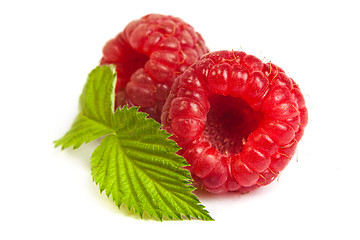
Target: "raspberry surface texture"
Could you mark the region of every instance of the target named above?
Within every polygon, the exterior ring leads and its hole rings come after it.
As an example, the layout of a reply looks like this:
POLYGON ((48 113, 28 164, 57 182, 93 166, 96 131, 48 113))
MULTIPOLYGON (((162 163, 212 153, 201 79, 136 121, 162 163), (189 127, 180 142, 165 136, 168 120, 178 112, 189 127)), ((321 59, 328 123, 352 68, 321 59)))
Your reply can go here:
POLYGON ((271 63, 263 63, 260 59, 240 51, 218 51, 205 55, 176 79, 162 112, 161 119, 164 129, 173 134, 172 138, 177 142, 182 149, 178 152, 190 163, 188 169, 197 183, 203 185, 207 191, 217 193, 232 191, 237 191, 245 193, 264 185, 271 183, 286 166, 295 153, 297 145, 303 134, 308 121, 308 114, 304 98, 297 84, 285 74, 282 69, 271 63))
POLYGON ((117 73, 117 82, 115 90, 115 108, 128 104, 130 106, 140 106, 140 110, 147 113, 156 120, 160 121, 161 110, 165 102, 175 78, 184 71, 204 54, 208 52, 203 39, 200 34, 194 31, 193 27, 182 20, 172 16, 167 16, 156 14, 149 14, 137 20, 130 22, 121 33, 114 38, 107 42, 103 49, 103 55, 100 64, 115 64, 117 73))

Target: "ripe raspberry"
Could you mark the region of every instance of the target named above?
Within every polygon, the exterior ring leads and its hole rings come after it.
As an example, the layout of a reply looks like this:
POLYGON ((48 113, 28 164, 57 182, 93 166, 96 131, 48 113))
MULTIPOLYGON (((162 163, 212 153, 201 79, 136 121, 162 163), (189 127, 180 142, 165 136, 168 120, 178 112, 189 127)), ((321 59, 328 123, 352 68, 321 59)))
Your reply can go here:
POLYGON ((208 191, 217 193, 231 191, 247 192, 260 186, 266 185, 273 181, 288 163, 294 154, 298 142, 301 138, 308 120, 308 114, 303 96, 298 86, 291 78, 287 77, 282 69, 271 63, 264 63, 256 57, 237 51, 217 51, 204 56, 176 79, 164 108, 161 118, 164 129, 173 134, 172 138, 183 148, 179 152, 190 164, 189 170, 196 181, 203 185, 208 191))
POLYGON ((178 18, 170 16, 165 16, 157 14, 149 14, 128 24, 123 31, 114 38, 107 42, 103 49, 103 57, 100 64, 115 64, 117 73, 117 82, 115 92, 115 108, 127 104, 130 106, 140 106, 142 111, 147 113, 156 120, 160 121, 161 111, 176 76, 180 74, 188 68, 191 64, 197 60, 208 51, 200 34, 194 31, 193 27, 178 18))

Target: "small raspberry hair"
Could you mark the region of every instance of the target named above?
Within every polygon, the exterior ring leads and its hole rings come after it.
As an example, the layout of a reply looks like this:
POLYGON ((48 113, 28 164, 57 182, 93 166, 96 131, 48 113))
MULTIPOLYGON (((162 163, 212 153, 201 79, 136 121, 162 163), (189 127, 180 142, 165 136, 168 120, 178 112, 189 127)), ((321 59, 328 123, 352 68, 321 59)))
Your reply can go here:
POLYGON ((240 51, 219 51, 205 55, 176 79, 164 108, 161 118, 164 129, 173 134, 172 138, 177 142, 182 149, 178 152, 191 164, 188 168, 196 182, 203 185, 209 192, 217 193, 231 191, 239 191, 243 193, 271 183, 286 166, 294 154, 298 143, 303 135, 308 119, 308 114, 303 95, 294 80, 288 77, 281 68, 271 63, 264 63, 259 59, 240 51))
POLYGON ((100 64, 115 64, 117 73, 117 82, 115 92, 115 108, 127 104, 130 106, 140 106, 140 110, 147 113, 156 120, 160 121, 161 111, 169 92, 175 78, 184 71, 204 54, 208 52, 203 39, 200 34, 194 31, 193 27, 182 20, 172 16, 166 16, 158 14, 149 14, 137 20, 130 22, 121 33, 114 38, 107 42, 103 49, 103 57, 100 64))

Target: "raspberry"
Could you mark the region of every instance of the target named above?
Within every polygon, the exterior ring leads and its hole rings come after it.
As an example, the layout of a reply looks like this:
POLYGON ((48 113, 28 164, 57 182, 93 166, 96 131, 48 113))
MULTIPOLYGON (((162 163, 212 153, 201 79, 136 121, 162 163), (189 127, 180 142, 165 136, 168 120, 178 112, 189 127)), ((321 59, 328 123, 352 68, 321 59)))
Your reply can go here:
POLYGON ((178 18, 170 16, 165 16, 157 14, 149 14, 128 24, 123 31, 114 38, 107 42, 103 49, 103 57, 100 64, 115 64, 117 73, 117 82, 115 90, 115 109, 126 104, 130 106, 140 106, 140 110, 147 113, 156 120, 160 121, 161 111, 169 92, 175 78, 184 71, 204 54, 209 52, 200 34, 194 31, 193 27, 178 18))
POLYGON ((231 191, 238 191, 244 193, 271 183, 286 166, 294 154, 298 143, 302 136, 308 120, 308 115, 303 96, 297 84, 285 74, 282 69, 271 63, 264 63, 257 58, 239 51, 218 51, 203 56, 181 75, 175 81, 167 101, 164 106, 161 118, 164 129, 173 134, 172 137, 182 149, 178 152, 189 162, 189 170, 196 181, 204 186, 207 191, 217 193, 231 191))

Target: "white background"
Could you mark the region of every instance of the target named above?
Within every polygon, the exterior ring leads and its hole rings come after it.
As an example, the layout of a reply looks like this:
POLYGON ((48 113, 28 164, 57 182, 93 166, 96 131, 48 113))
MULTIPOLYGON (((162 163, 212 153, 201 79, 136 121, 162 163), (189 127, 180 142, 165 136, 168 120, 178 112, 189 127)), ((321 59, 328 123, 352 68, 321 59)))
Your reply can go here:
POLYGON ((359 221, 360 209, 359 107, 360 17, 357 1, 247 1, 120 1, 1 1, 0 6, 0 104, 1 108, 0 129, 0 239, 120 239, 127 238, 210 239, 232 237, 238 239, 342 239, 360 239, 359 221), (90 175, 89 158, 96 145, 91 143, 75 151, 54 149, 52 141, 62 136, 69 128, 77 112, 79 96, 88 74, 98 63, 103 45, 124 28, 127 23, 149 13, 161 13, 180 17, 195 27, 203 36, 210 50, 243 50, 280 66, 299 84, 306 98, 309 114, 309 123, 296 155, 277 181, 255 192, 245 195, 235 193, 222 195, 199 194, 200 199, 215 221, 205 222, 196 220, 159 222, 149 219, 142 219, 123 208, 119 210, 104 194, 100 194, 90 175))

